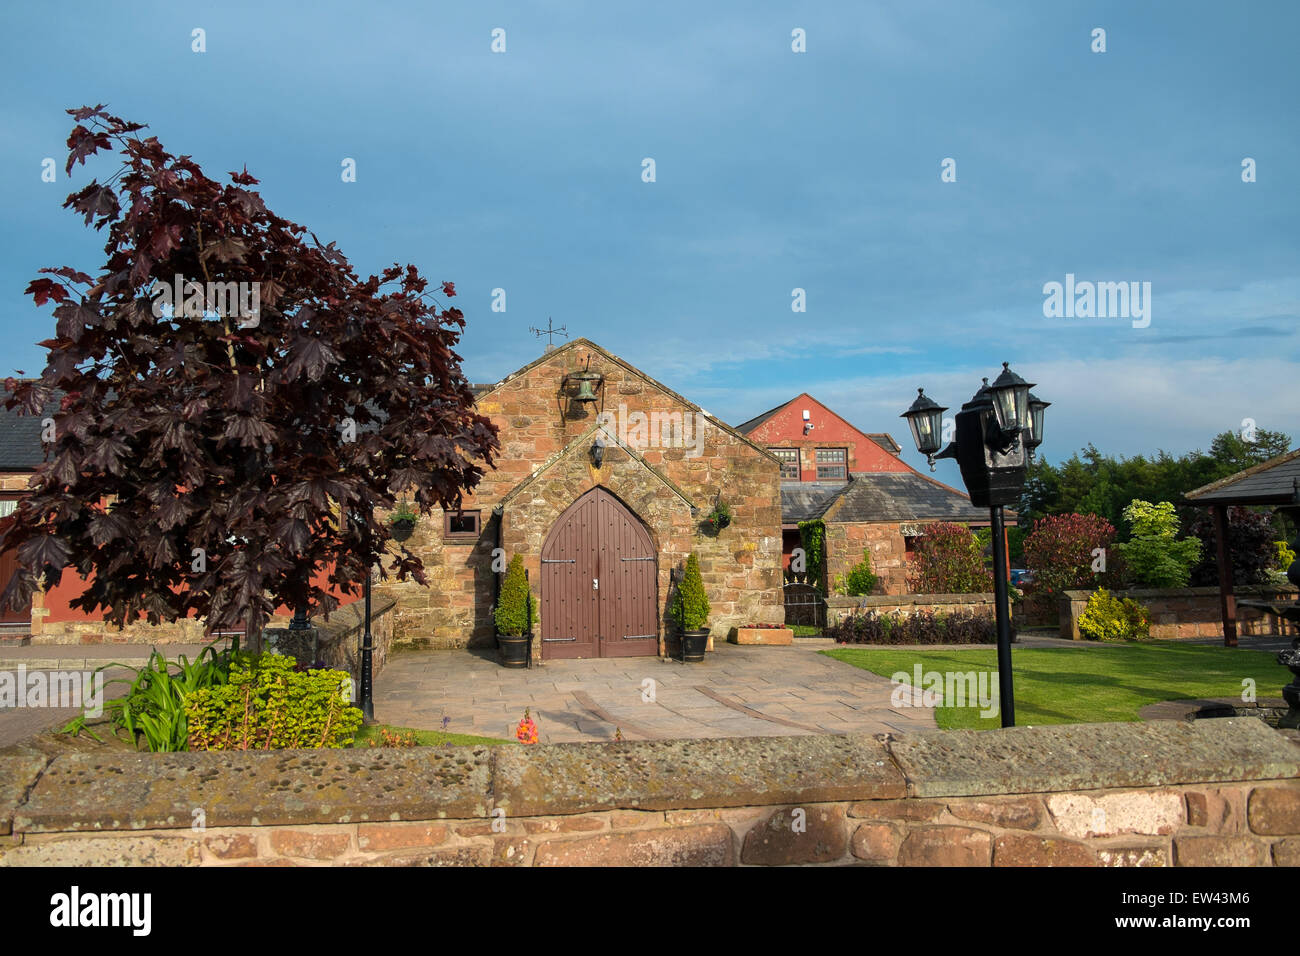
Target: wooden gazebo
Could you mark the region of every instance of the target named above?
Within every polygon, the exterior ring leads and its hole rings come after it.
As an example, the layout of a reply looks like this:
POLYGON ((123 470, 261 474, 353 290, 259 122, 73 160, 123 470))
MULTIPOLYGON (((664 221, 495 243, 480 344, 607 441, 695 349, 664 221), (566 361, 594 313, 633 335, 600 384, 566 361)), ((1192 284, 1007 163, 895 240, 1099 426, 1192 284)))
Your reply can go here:
POLYGON ((1227 508, 1237 506, 1270 506, 1297 509, 1295 514, 1300 515, 1300 448, 1186 493, 1185 498, 1191 505, 1209 507, 1214 521, 1220 594, 1225 646, 1237 647, 1236 602, 1233 589, 1233 574, 1227 543, 1227 508))

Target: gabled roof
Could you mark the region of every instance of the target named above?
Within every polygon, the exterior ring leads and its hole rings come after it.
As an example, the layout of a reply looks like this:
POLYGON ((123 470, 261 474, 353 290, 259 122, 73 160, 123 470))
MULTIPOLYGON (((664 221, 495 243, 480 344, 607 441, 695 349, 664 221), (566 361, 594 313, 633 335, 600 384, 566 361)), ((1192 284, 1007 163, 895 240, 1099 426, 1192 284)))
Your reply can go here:
POLYGON ((543 363, 551 360, 567 350, 582 348, 596 352, 609 361, 620 366, 634 375, 644 380, 703 417, 714 426, 726 432, 773 462, 780 462, 766 448, 755 443, 737 429, 716 418, 691 401, 631 364, 586 338, 579 337, 556 347, 492 385, 474 387, 476 401, 480 401, 489 394, 543 363))
POLYGON ((1186 493, 1184 498, 1196 505, 1273 505, 1300 504, 1300 449, 1297 449, 1186 493))
POLYGON ((793 398, 737 426, 735 431, 747 435, 769 420, 777 414, 802 398, 806 398, 820 406, 846 426, 868 438, 892 455, 899 456, 903 448, 887 433, 866 433, 838 414, 827 405, 806 392, 803 392, 793 398))
POLYGON ((827 522, 929 521, 988 522, 988 511, 972 505, 968 496, 939 482, 914 472, 884 472, 880 473, 854 473, 852 480, 825 515, 827 522))
POLYGON ((783 481, 781 485, 781 507, 783 524, 792 524, 820 517, 835 499, 847 486, 847 482, 817 482, 783 481))
POLYGON ((693 500, 675 483, 660 471, 649 464, 637 450, 619 439, 616 433, 598 423, 594 423, 583 432, 536 467, 533 472, 512 488, 492 510, 499 515, 525 489, 532 484, 559 461, 581 449, 580 453, 585 455, 594 434, 599 431, 608 445, 614 445, 626 451, 631 459, 635 461, 667 487, 690 508, 692 515, 700 510, 693 500))

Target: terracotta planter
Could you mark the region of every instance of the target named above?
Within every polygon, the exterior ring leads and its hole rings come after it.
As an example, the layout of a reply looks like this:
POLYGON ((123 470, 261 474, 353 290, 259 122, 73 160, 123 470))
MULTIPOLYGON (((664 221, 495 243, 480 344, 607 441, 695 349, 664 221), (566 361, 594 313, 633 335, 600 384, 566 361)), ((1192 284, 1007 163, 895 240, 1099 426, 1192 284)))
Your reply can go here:
POLYGON ((793 628, 752 628, 740 627, 735 630, 735 635, 729 638, 730 642, 739 645, 790 646, 793 642, 793 628))

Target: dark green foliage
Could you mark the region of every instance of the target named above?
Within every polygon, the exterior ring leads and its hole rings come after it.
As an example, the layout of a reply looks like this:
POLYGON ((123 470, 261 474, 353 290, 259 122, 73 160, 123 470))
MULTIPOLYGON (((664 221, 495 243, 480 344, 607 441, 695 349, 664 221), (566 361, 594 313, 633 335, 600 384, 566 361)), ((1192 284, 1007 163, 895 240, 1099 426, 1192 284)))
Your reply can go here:
POLYGON ((189 730, 189 745, 191 750, 248 750, 336 748, 350 745, 363 720, 362 712, 349 703, 350 676, 339 670, 312 669, 304 673, 297 671, 294 657, 266 653, 256 657, 241 655, 232 662, 229 684, 191 692, 186 702, 189 730))
POLYGON ((531 593, 524 569, 521 555, 515 554, 507 567, 494 616, 498 634, 505 636, 517 637, 530 633, 530 627, 535 627, 538 621, 539 611, 537 600, 531 593), (530 621, 529 610, 530 603, 532 612, 530 621))
POLYGON ((702 629, 707 625, 710 612, 710 605, 704 588, 696 554, 692 553, 688 558, 682 579, 678 584, 669 605, 669 616, 683 631, 693 631, 702 629))
POLYGON ((941 616, 930 611, 919 611, 905 617, 896 612, 882 614, 872 611, 850 614, 826 630, 825 634, 840 643, 856 644, 910 645, 959 644, 982 644, 997 643, 996 620, 968 611, 960 611, 941 616))
MULTIPOLYGON (((1189 491, 1286 452, 1292 443, 1288 434, 1258 428, 1254 442, 1247 442, 1234 432, 1222 432, 1212 440, 1208 454, 1198 450, 1176 458, 1161 450, 1151 457, 1139 455, 1129 459, 1103 455, 1092 444, 1055 466, 1040 458, 1031 467, 1017 512, 1023 525, 1049 514, 1090 513, 1103 517, 1114 527, 1121 528, 1124 508, 1134 499, 1178 502, 1189 491)), ((1183 520, 1190 520, 1191 514, 1184 511, 1183 520)))
POLYGON ((825 549, 825 523, 819 518, 798 523, 802 547, 805 553, 807 577, 806 581, 824 592, 825 588, 823 582, 826 564, 825 549))

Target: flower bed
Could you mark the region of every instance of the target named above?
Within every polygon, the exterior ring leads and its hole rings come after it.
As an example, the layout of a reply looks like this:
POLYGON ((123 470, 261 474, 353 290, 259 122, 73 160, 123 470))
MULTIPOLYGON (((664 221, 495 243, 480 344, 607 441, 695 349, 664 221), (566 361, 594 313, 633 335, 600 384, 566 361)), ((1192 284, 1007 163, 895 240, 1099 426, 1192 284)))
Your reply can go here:
POLYGON ((995 620, 973 612, 962 611, 941 615, 929 610, 922 610, 908 615, 870 611, 850 614, 827 629, 826 634, 840 644, 918 645, 950 644, 996 644, 997 634, 995 620))

